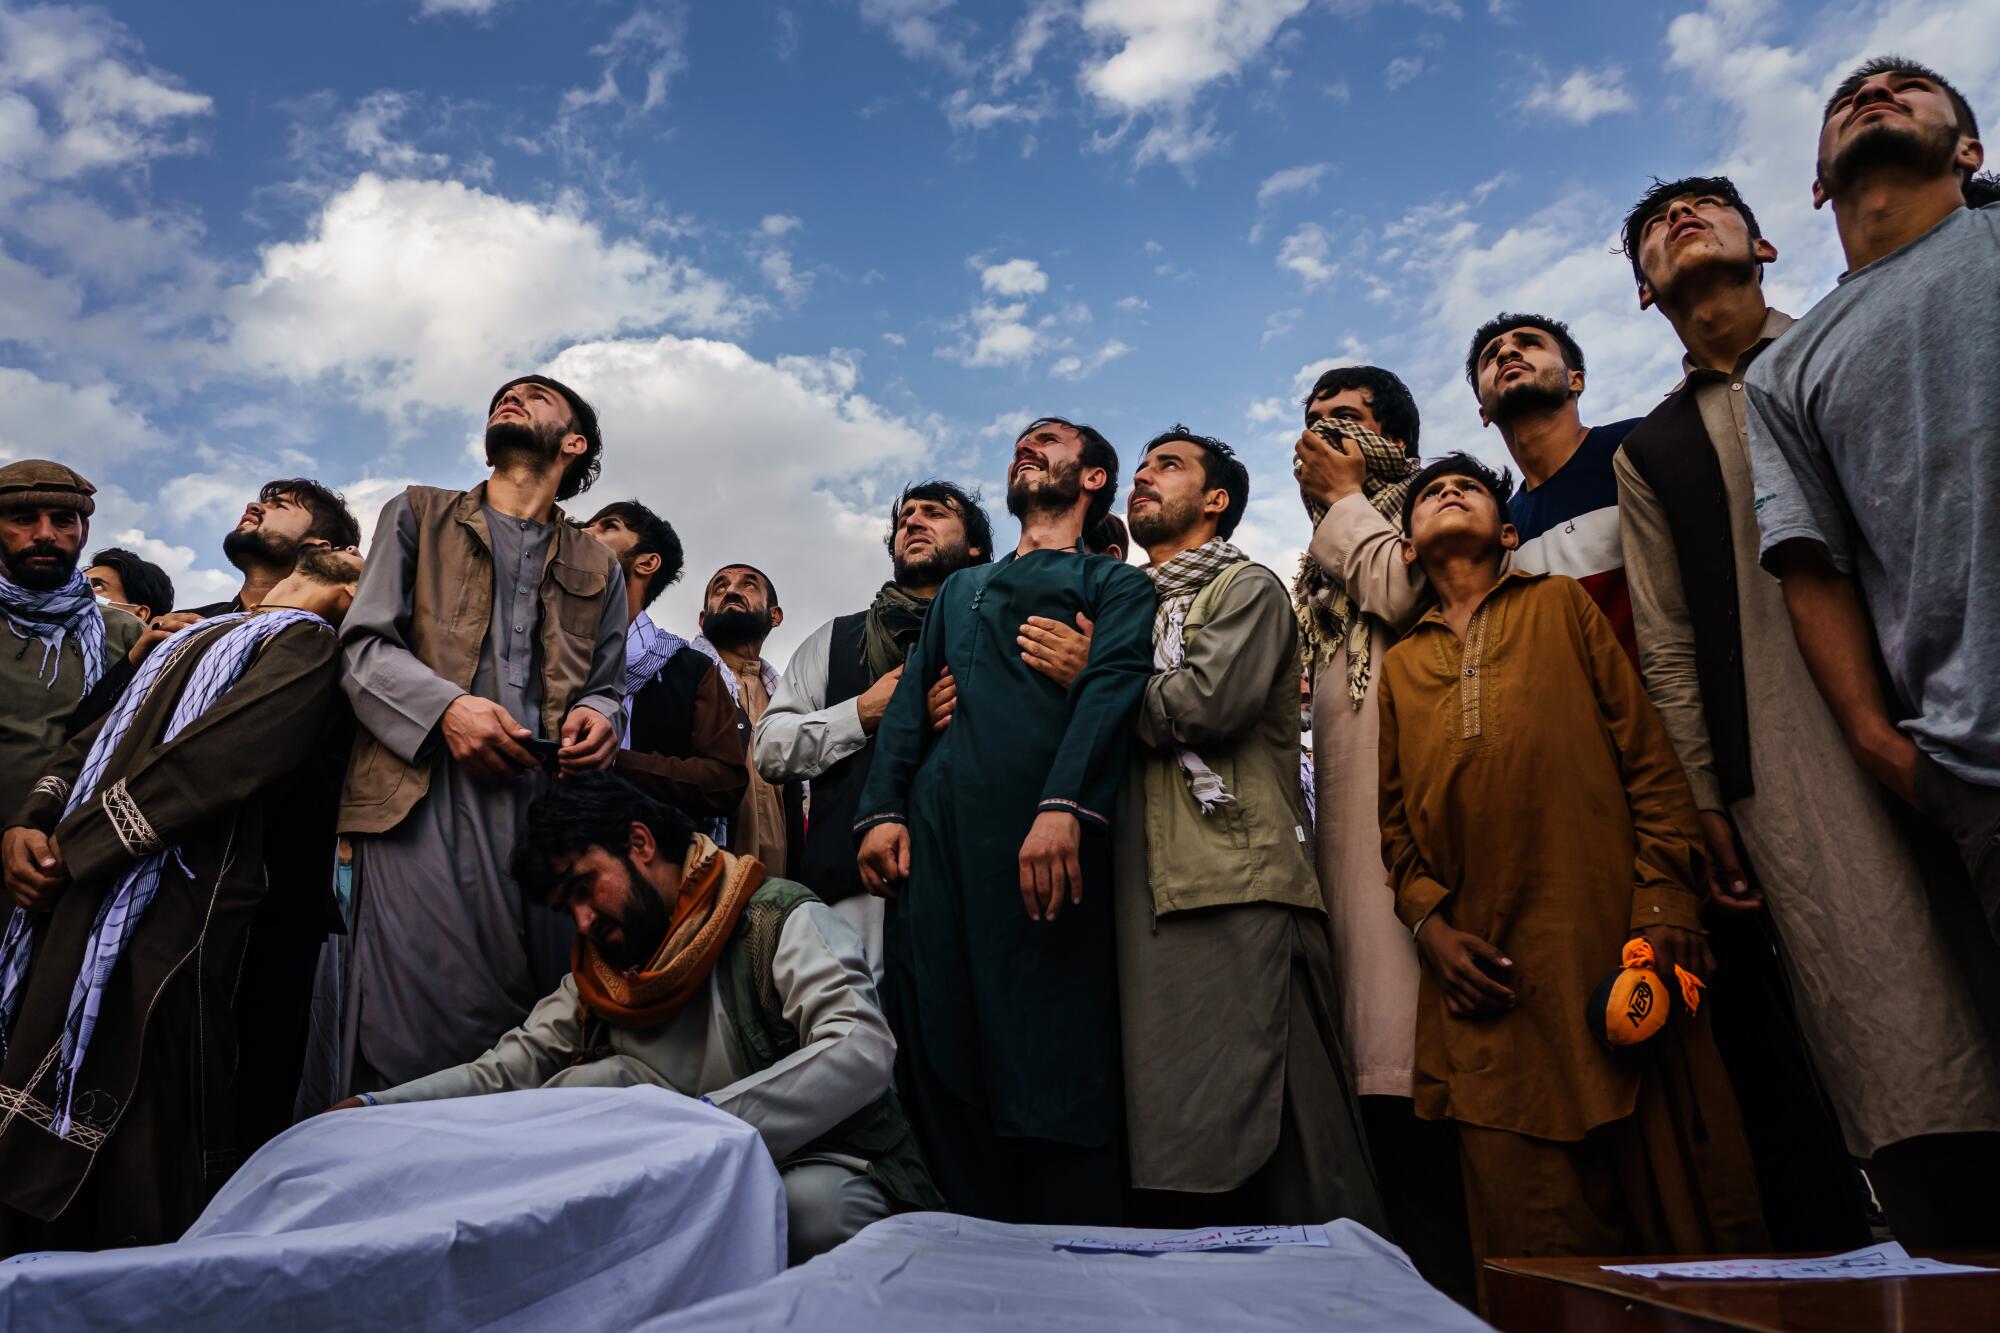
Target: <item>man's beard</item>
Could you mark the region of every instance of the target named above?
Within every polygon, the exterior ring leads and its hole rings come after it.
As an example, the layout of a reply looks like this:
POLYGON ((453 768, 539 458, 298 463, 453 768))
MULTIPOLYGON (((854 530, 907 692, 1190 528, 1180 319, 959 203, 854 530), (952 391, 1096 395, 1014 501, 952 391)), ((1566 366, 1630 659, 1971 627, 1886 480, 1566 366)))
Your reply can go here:
POLYGON ((300 539, 289 539, 265 532, 260 528, 237 528, 224 536, 223 553, 230 563, 246 574, 252 565, 290 570, 295 564, 302 544, 300 539))
POLYGON ((1547 374, 1513 382, 1502 387, 1486 410, 1488 418, 1497 424, 1552 412, 1562 407, 1570 398, 1566 368, 1556 368, 1547 374))
POLYGON ((1930 129, 1885 118, 1875 123, 1849 141, 1832 160, 1818 163, 1818 173, 1822 187, 1830 197, 1842 194, 1863 177, 1884 169, 1905 169, 1923 176, 1943 175, 1950 167, 1960 133, 1956 125, 1930 129))
POLYGON ((3 559, 10 581, 22 589, 34 592, 56 591, 69 582, 75 571, 80 553, 67 553, 52 543, 36 542, 3 559), (30 557, 54 557, 54 563, 32 566, 27 563, 30 557))
POLYGON ((640 968, 650 961, 666 937, 671 921, 671 913, 666 903, 645 879, 628 855, 620 855, 627 877, 627 910, 612 922, 620 930, 621 938, 615 943, 607 941, 593 931, 591 941, 598 954, 610 965, 621 970, 640 968))
POLYGON ((300 547, 293 571, 304 574, 317 582, 336 587, 358 583, 359 567, 329 547, 315 545, 300 547))
POLYGON ((1672 308, 1681 308, 1684 298, 1694 298, 1703 293, 1740 287, 1756 282, 1762 265, 1747 246, 1741 255, 1715 255, 1704 258, 1677 271, 1666 284, 1655 286, 1654 298, 1663 305, 1672 308))
POLYGON ((567 431, 565 427, 551 426, 540 428, 521 422, 509 420, 489 424, 485 434, 486 460, 489 466, 498 467, 515 460, 524 460, 537 465, 547 465, 560 457, 561 445, 567 431))
POLYGON ((1141 546, 1147 547, 1182 536, 1195 526, 1200 516, 1198 505, 1191 499, 1171 501, 1155 496, 1156 503, 1142 508, 1127 507, 1126 521, 1132 539, 1141 546))
POLYGON ((771 616, 768 610, 729 609, 710 612, 704 618, 702 627, 704 635, 718 648, 734 649, 754 643, 760 643, 769 635, 771 628, 771 616))
POLYGON ((1058 514, 1067 512, 1081 495, 1081 460, 1066 463, 1054 462, 1047 464, 1046 474, 1037 485, 1018 475, 1009 483, 1005 507, 1014 518, 1024 520, 1032 513, 1058 514))
POLYGON ((894 582, 903 587, 935 587, 951 574, 974 563, 969 556, 969 542, 962 541, 954 546, 949 546, 933 543, 928 553, 914 557, 894 556, 894 582))

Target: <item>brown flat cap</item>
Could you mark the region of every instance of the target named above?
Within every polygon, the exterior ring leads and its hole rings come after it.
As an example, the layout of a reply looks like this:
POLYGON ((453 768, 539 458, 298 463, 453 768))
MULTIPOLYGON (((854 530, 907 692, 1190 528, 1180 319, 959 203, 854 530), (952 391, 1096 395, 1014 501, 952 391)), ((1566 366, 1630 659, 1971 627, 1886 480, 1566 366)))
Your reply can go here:
POLYGON ((27 506, 72 509, 87 517, 94 512, 94 486, 73 469, 53 461, 25 458, 0 467, 0 507, 27 506))

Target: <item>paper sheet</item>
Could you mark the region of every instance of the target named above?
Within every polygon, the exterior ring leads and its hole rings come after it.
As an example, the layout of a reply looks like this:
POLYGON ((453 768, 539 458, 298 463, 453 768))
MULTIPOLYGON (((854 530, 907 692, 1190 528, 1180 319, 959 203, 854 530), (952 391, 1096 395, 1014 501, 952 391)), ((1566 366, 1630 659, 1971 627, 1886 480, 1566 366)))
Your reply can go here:
POLYGON ((1899 1243, 1891 1242, 1832 1256, 1795 1259, 1744 1259, 1602 1266, 1605 1271, 1649 1279, 1702 1280, 1813 1280, 1910 1277, 1972 1273, 1996 1274, 1999 1270, 1910 1257, 1899 1243))
POLYGON ((1329 1243, 1324 1227, 1315 1225, 1210 1228, 1149 1239, 1121 1240, 1102 1237, 1066 1237, 1050 1241, 1051 1248, 1076 1251, 1154 1254, 1278 1247, 1326 1247, 1329 1243))

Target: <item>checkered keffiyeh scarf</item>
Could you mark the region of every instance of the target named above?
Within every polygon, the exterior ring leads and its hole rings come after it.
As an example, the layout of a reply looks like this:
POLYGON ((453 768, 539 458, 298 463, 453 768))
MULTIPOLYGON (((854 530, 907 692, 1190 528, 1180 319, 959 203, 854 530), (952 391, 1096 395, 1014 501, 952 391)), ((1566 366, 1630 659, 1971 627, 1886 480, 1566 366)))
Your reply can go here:
MULTIPOLYGON (((1344 646, 1347 657, 1347 683, 1351 708, 1362 708, 1372 667, 1372 631, 1367 616, 1357 607, 1344 585, 1308 555, 1303 555, 1292 587, 1302 651, 1308 669, 1333 661, 1336 652, 1344 646)), ((1398 445, 1351 421, 1321 420, 1310 428, 1337 447, 1342 436, 1359 447, 1367 465, 1362 491, 1372 507, 1398 525, 1409 484, 1422 465, 1398 445)), ((1303 499, 1314 529, 1324 517, 1329 506, 1309 495, 1303 499)))
MULTIPOLYGON (((51 1131, 61 1138, 69 1135, 76 1074, 83 1065, 111 973, 155 896, 168 860, 179 861, 179 848, 165 845, 119 781, 100 794, 97 788, 108 765, 154 686, 200 635, 215 633, 219 625, 226 625, 189 676, 160 740, 163 745, 177 738, 239 680, 259 646, 292 624, 310 623, 330 633, 332 627, 311 612, 288 608, 258 614, 215 617, 186 627, 156 647, 99 731, 66 802, 64 818, 94 798, 101 799, 122 843, 141 858, 109 889, 98 906, 69 1002, 56 1085, 56 1115, 51 1131)), ((24 990, 36 924, 29 913, 16 906, 0 941, 0 1057, 24 990)))
MULTIPOLYGON (((1185 664, 1185 622, 1193 603, 1202 590, 1233 565, 1248 560, 1241 550, 1224 540, 1214 539, 1202 546, 1176 554, 1161 565, 1147 567, 1146 572, 1155 583, 1159 599, 1155 623, 1155 671, 1180 669, 1185 664)), ((1180 748, 1176 755, 1196 800, 1204 814, 1235 801, 1218 775, 1192 749, 1180 748)))
POLYGON ((96 685, 104 667, 105 633, 103 618, 91 587, 81 570, 76 570, 62 587, 47 591, 25 590, 0 571, 0 615, 18 638, 35 640, 42 645, 43 656, 38 678, 45 675, 51 689, 60 671, 60 659, 65 635, 74 635, 81 653, 83 673, 82 698, 96 685))

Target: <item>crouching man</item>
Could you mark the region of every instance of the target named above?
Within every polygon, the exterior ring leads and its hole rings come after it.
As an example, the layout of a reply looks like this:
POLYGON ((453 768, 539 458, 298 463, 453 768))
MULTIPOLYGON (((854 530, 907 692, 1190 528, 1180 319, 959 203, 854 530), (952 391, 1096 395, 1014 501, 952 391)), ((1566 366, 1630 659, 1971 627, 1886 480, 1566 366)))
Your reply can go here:
POLYGON ((878 1007, 860 939, 848 924, 800 884, 767 876, 760 861, 722 851, 676 810, 651 800, 622 778, 592 773, 562 782, 531 805, 512 874, 529 900, 572 915, 578 928, 569 976, 488 1052, 470 1063, 336 1104, 333 1110, 545 1087, 657 1085, 704 1100, 756 1127, 778 1165, 787 1196, 791 1263, 803 1262, 896 1211, 943 1208, 890 1086, 896 1044, 878 1007))

